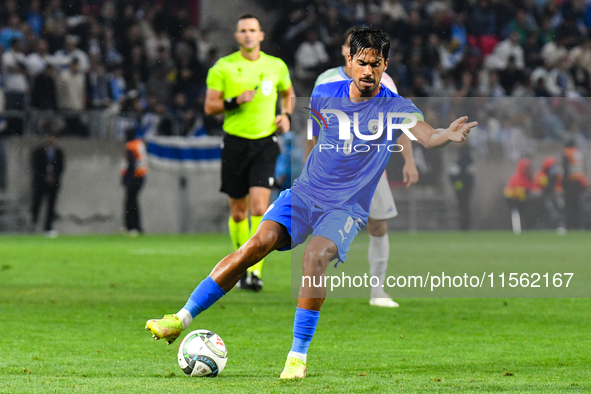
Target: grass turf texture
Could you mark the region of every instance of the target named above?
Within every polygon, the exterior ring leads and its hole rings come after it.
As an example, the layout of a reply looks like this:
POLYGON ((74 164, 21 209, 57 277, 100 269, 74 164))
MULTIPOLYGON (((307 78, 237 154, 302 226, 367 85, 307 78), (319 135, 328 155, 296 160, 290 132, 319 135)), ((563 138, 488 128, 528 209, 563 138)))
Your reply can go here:
MULTIPOLYGON (((264 273, 265 287, 261 294, 233 291, 194 321, 190 329, 206 328, 220 334, 229 348, 229 362, 219 378, 187 378, 177 365, 176 354, 179 340, 170 346, 154 341, 144 327, 145 320, 178 311, 196 285, 229 250, 229 238, 225 235, 147 236, 134 239, 117 236, 61 237, 55 240, 38 237, 0 237, 0 393, 89 392, 162 393, 301 392, 588 392, 591 388, 591 343, 588 336, 591 325, 591 301, 587 299, 399 299, 400 309, 371 308, 365 299, 330 299, 325 303, 308 358, 308 376, 304 381, 284 382, 278 379, 291 344, 295 300, 290 297, 290 253, 273 253, 266 261, 264 273)), ((546 245, 541 255, 548 259, 591 257, 591 244, 587 233, 570 233, 561 238, 552 233, 523 233, 519 238, 507 233, 397 233, 392 236, 391 264, 409 264, 415 259, 457 258, 458 253, 482 260, 499 258, 489 253, 479 253, 476 244, 496 245, 508 260, 535 252, 535 245, 546 245)), ((367 233, 360 234, 346 263, 366 264, 367 233)))

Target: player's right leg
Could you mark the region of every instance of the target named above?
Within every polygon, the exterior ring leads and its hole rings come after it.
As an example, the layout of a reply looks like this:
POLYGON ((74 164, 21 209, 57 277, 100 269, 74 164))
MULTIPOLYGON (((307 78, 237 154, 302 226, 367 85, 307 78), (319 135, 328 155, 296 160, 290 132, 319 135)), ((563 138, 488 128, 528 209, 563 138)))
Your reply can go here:
MULTIPOLYGON (((314 287, 311 282, 304 282, 300 289, 297 307, 294 318, 293 337, 292 347, 287 358, 284 369, 280 376, 281 379, 287 379, 304 378, 306 374, 307 353, 318 322, 319 312, 326 296, 326 287, 314 287)), ((321 283, 328 265, 337 252, 337 248, 334 242, 322 236, 313 236, 305 249, 302 268, 304 276, 311 278, 317 283, 321 283)))
POLYGON ((164 339, 170 345, 190 324, 197 315, 208 308, 234 287, 245 272, 247 268, 255 264, 272 251, 290 245, 291 239, 285 226, 270 220, 265 220, 259 227, 257 233, 251 238, 238 250, 227 256, 218 263, 210 274, 196 288, 183 308, 175 315, 166 315, 161 319, 152 319, 147 321, 146 329, 150 330, 155 339, 164 339))

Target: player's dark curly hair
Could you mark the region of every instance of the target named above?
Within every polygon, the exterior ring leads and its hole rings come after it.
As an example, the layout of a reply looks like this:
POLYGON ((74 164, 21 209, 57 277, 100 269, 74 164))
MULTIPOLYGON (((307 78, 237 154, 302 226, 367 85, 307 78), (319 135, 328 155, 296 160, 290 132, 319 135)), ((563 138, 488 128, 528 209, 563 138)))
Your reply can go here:
POLYGON ((364 28, 356 29, 352 32, 350 40, 350 54, 352 58, 357 54, 367 49, 373 49, 385 59, 383 60, 387 60, 389 55, 390 43, 389 38, 385 32, 377 28, 369 26, 364 28))

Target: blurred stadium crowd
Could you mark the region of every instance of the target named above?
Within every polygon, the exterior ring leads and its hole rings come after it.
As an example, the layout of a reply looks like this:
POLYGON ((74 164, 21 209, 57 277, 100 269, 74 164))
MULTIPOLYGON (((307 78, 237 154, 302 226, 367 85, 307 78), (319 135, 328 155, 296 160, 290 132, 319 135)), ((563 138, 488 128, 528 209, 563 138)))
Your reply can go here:
MULTIPOLYGON (((193 135, 220 132, 219 119, 202 116, 206 71, 222 54, 206 29, 198 30, 198 1, 182 0, 119 1, 115 0, 5 0, 0 8, 0 44, 2 48, 2 110, 15 111, 1 126, 6 134, 22 134, 23 122, 18 111, 55 110, 65 111, 60 129, 70 134, 103 136, 113 129, 121 131, 136 121, 140 133, 193 135)), ((280 2, 261 0, 260 4, 273 16, 274 26, 262 26, 268 34, 262 50, 284 59, 291 69, 296 93, 300 96, 309 95, 318 73, 343 63, 341 48, 344 31, 351 26, 373 24, 390 33, 392 44, 388 72, 395 81, 401 94, 410 97, 582 97, 591 94, 591 3, 580 0, 474 0, 470 1, 382 0, 295 0, 280 2)), ((545 128, 548 132, 531 132, 525 138, 566 140, 574 135, 565 129, 582 129, 578 134, 586 141, 590 136, 587 129, 579 126, 585 119, 586 104, 581 111, 574 110, 574 124, 545 128)), ((33 122, 36 131, 46 127, 40 114, 33 122)))
MULTIPOLYGON (((65 110, 65 124, 60 127, 66 134, 89 135, 89 125, 96 126, 95 118, 80 120, 78 111, 87 110, 147 113, 172 116, 179 130, 174 130, 176 134, 184 134, 192 125, 198 112, 202 112, 206 71, 218 57, 214 46, 208 41, 206 33, 200 35, 195 27, 198 23, 198 1, 167 1, 35 0, 25 1, 5 0, 0 6, 0 44, 2 48, 2 101, 4 110, 65 110)), ((22 120, 16 113, 5 125, 5 133, 22 133, 22 120)), ((144 128, 159 127, 161 135, 173 133, 171 123, 150 121, 144 121, 144 128)))
POLYGON ((384 29, 392 38, 389 71, 403 96, 423 97, 484 96, 492 97, 515 96, 543 96, 588 95, 590 91, 591 47, 588 37, 591 24, 591 5, 584 1, 536 0, 512 1, 508 0, 436 1, 414 0, 335 0, 318 1, 292 0, 286 8, 282 3, 272 37, 280 49, 279 55, 294 65, 298 76, 312 78, 327 67, 342 64, 341 48, 343 31, 350 26, 370 24, 384 29))

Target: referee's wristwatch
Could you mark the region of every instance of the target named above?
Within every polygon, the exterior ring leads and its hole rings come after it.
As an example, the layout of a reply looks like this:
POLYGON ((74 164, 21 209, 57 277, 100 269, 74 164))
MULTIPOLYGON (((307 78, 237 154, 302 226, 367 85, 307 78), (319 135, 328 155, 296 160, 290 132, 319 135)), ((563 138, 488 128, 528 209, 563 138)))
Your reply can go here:
POLYGON ((224 101, 224 109, 228 111, 232 110, 238 107, 239 105, 237 102, 237 97, 233 97, 235 98, 229 98, 225 100, 224 101))

